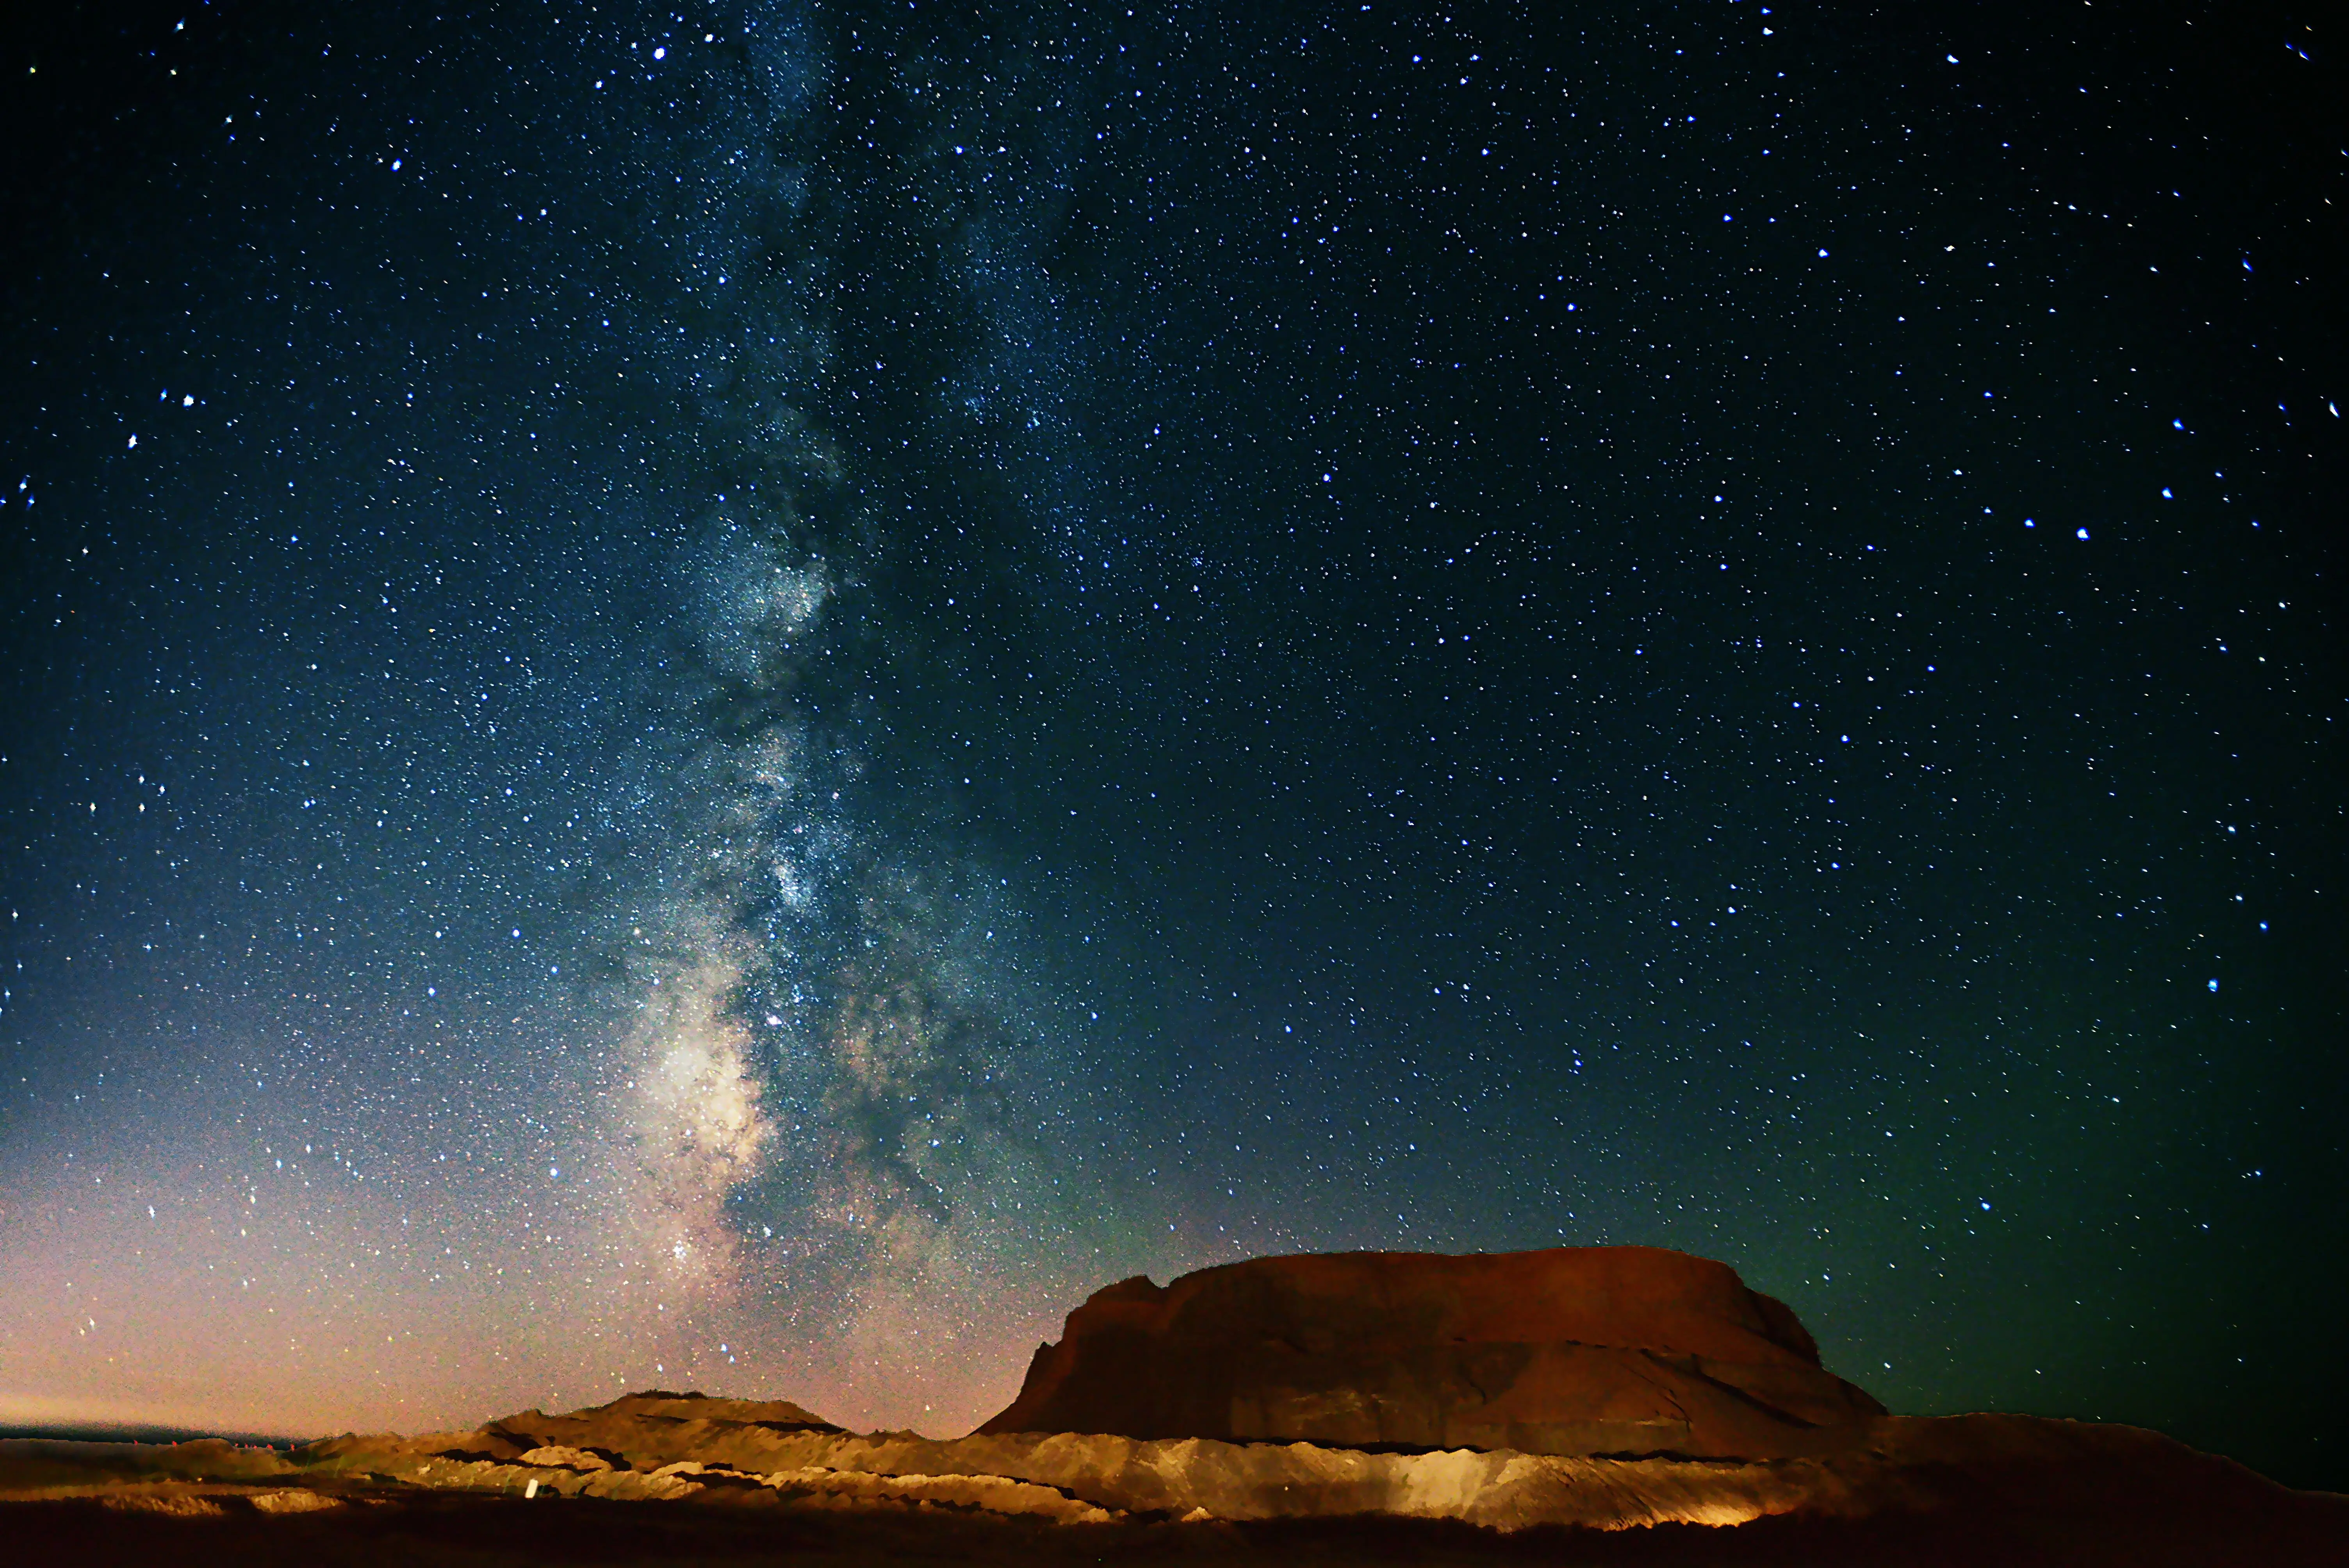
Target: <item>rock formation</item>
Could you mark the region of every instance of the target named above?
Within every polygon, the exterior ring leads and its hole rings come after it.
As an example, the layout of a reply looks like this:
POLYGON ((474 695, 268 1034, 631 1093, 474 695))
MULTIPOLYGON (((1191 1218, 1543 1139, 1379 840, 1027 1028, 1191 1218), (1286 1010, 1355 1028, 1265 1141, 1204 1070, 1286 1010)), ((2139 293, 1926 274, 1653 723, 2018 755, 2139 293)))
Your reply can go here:
POLYGON ((1526 1561, 1525 1553, 1456 1532, 1568 1531, 1535 1554, 1591 1562, 1926 1563, 2068 1568, 2254 1563, 2271 1568, 2349 1563, 2349 1497, 2291 1492, 2235 1465, 2137 1429, 2012 1415, 1897 1418, 1826 1371, 1793 1314, 1717 1264, 1651 1248, 1603 1248, 1465 1257, 1367 1253, 1268 1259, 1106 1288, 1072 1313, 1061 1342, 1040 1348, 1019 1401, 968 1438, 848 1432, 796 1406, 653 1390, 564 1415, 525 1410, 466 1432, 332 1438, 283 1451, 210 1441, 161 1445, 0 1440, 1 1561, 205 1563, 466 1560, 480 1563, 765 1561, 786 1541, 796 1560, 1067 1563, 1203 1557, 1234 1563, 1526 1561), (1601 1555, 1599 1532, 1678 1532, 1601 1555))
POLYGON ((1821 1367, 1815 1343, 1786 1305, 1748 1289, 1725 1264, 1648 1247, 1594 1247, 1464 1256, 1370 1253, 1257 1259, 1191 1273, 1163 1287, 1138 1276, 1100 1290, 1069 1316, 1061 1341, 1040 1346, 1017 1400, 978 1429, 983 1434, 1053 1431, 1115 1434, 1140 1439, 1302 1441, 1354 1448, 1473 1449, 1558 1455, 1658 1455, 1761 1460, 1831 1452, 1863 1440, 1879 1403, 1821 1367))

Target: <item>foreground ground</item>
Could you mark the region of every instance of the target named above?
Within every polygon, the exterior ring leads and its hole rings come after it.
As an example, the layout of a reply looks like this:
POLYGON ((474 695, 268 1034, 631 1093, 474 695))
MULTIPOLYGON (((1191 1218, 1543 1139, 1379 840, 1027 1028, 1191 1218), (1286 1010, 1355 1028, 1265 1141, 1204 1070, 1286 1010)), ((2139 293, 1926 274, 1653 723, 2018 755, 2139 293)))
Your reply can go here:
POLYGON ((671 1503, 386 1491, 351 1485, 311 1493, 332 1506, 289 1513, 265 1511, 246 1496, 181 1492, 220 1511, 196 1517, 155 1510, 176 1506, 169 1494, 133 1508, 95 1499, 0 1504, 0 1555, 26 1563, 121 1564, 353 1565, 440 1564, 481 1568, 545 1564, 788 1564, 799 1568, 891 1564, 1435 1564, 1750 1565, 2129 1564, 2140 1568, 2206 1568, 2212 1564, 2314 1565, 2349 1563, 2349 1503, 2266 1512, 2260 1518, 2184 1520, 2156 1498, 2072 1499, 2074 1506, 1952 1509, 1857 1521, 1766 1518, 1731 1527, 1672 1524, 1611 1532, 1543 1526, 1506 1533, 1453 1522, 1382 1517, 1201 1523, 1054 1524, 934 1508, 859 1511, 793 1508, 759 1494, 723 1503, 671 1503))
POLYGON ((1329 1564, 1805 1565, 2192 1568, 2349 1566, 2349 1496, 2285 1490, 2243 1468, 2138 1429, 2013 1417, 1879 1418, 1828 1453, 1763 1462, 1474 1451, 1376 1452, 1321 1446, 1030 1432, 933 1440, 905 1433, 849 1434, 781 1401, 761 1404, 650 1391, 564 1416, 523 1411, 467 1432, 337 1438, 286 1449, 203 1439, 177 1444, 0 1439, 0 1568, 24 1564, 1329 1564))

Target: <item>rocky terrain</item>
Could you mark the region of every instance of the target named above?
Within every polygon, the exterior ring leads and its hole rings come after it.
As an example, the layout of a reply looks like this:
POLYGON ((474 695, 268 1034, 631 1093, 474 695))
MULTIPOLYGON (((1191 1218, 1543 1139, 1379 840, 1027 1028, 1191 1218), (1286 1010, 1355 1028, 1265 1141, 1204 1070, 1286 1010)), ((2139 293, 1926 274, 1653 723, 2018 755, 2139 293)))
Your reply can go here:
POLYGON ((2008 1416, 1895 1418, 1824 1369, 1799 1323, 1719 1264, 1646 1249, 1589 1249, 1466 1259, 1376 1254, 1254 1261, 1157 1285, 1133 1280, 1096 1294, 1039 1355, 1017 1402, 966 1439, 847 1431, 795 1405, 650 1391, 564 1415, 525 1410, 465 1432, 339 1437, 284 1449, 206 1441, 168 1445, 0 1441, 0 1537, 96 1561, 792 1561, 797 1563, 1166 1560, 1445 1562, 2336 1563, 2349 1561, 2349 1497, 2288 1491, 2240 1467, 2136 1429, 2008 1416))
POLYGON ((1061 1341, 1040 1347, 1019 1398, 980 1431, 1069 1430, 1328 1444, 1759 1460, 1829 1452, 1857 1441, 1883 1406, 1823 1368, 1813 1339, 1785 1305, 1748 1289, 1726 1265, 1660 1248, 1607 1247, 1461 1256, 1372 1253, 1257 1259, 1191 1274, 1163 1288, 1142 1277, 1105 1287, 1071 1315, 1061 1341))

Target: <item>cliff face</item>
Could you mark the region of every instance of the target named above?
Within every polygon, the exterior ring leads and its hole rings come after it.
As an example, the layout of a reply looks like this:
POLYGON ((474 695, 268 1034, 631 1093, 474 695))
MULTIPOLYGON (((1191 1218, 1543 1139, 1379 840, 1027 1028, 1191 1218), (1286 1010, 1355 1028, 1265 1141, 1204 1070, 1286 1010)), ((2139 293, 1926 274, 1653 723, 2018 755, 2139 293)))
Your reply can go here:
POLYGON ((1662 1249, 1616 1246, 1459 1256, 1373 1253, 1258 1259, 1197 1272, 1161 1287, 1141 1277, 1103 1288, 1070 1315, 1061 1342, 1039 1347, 1019 1398, 979 1432, 1071 1431, 1153 1439, 1301 1441, 1351 1447, 1461 1448, 1565 1455, 1648 1454, 1756 1460, 1825 1453, 1858 1442, 1881 1405, 1820 1367, 1815 1343, 1785 1305, 1749 1290, 1728 1266, 1662 1249))

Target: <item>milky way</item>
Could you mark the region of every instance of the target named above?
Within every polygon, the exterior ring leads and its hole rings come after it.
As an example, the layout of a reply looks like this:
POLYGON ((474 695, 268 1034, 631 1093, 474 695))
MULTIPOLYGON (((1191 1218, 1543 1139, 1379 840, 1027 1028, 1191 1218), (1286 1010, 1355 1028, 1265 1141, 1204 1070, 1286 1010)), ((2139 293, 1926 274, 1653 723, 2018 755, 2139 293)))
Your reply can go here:
POLYGON ((0 1422, 413 1429, 656 1386, 793 1398, 838 1420, 961 1430, 1008 1401, 1035 1343, 1100 1284, 1272 1251, 1652 1243, 1724 1259, 1815 1326, 1832 1367, 1909 1411, 2001 1408, 2145 1421, 2301 1479, 2338 1479, 2339 1452, 2287 1347, 2317 1329, 2290 1259, 2342 1243, 2339 603, 2341 160, 2325 38, 2279 17, 1869 16, 1731 0, 1672 10, 599 5, 555 3, 412 16, 320 16, 254 3, 44 25, 5 113, 13 158, 0 453, 12 690, 0 744, 0 1422))

